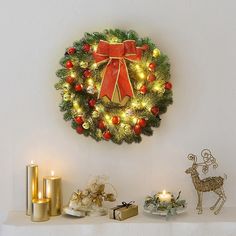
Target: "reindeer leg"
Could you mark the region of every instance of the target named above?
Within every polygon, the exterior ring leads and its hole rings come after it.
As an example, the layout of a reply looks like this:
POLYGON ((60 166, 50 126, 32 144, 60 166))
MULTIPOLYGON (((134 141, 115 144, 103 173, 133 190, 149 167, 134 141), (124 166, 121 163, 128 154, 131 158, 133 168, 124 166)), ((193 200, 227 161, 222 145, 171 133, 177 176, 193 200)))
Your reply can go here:
POLYGON ((214 210, 217 205, 221 199, 221 198, 220 196, 212 207, 210 207, 210 210, 214 210))
POLYGON ((203 212, 202 207, 202 202, 203 192, 201 192, 197 191, 198 195, 198 205, 197 206, 198 214, 202 214, 202 210, 203 212))
POLYGON ((219 188, 221 189, 216 190, 216 192, 219 196, 219 199, 222 199, 222 201, 219 207, 214 213, 216 215, 219 213, 223 206, 226 200, 226 198, 223 188, 219 188))

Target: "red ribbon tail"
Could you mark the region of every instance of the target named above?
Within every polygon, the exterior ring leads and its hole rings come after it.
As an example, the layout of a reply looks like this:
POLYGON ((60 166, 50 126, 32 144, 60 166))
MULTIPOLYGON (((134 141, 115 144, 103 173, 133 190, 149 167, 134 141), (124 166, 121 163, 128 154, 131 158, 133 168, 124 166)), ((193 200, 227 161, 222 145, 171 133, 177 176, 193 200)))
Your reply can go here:
POLYGON ((111 100, 112 100, 119 73, 119 63, 117 59, 111 59, 108 63, 105 69, 105 71, 102 82, 100 92, 98 97, 101 98, 105 96, 106 96, 111 100))
POLYGON ((131 82, 129 76, 128 70, 126 65, 125 60, 121 60, 120 63, 120 69, 118 77, 118 79, 117 83, 120 94, 121 101, 123 100, 125 96, 133 97, 134 96, 134 92, 133 91, 131 82))

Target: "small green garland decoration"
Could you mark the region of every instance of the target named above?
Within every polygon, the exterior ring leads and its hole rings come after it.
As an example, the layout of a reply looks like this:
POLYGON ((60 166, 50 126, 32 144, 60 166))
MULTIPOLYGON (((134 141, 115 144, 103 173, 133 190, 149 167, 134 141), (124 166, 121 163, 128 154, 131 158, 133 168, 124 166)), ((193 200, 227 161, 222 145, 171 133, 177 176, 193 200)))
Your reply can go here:
POLYGON ((179 191, 178 196, 175 198, 172 194, 171 202, 161 202, 158 196, 158 194, 156 194, 153 196, 147 196, 144 203, 144 210, 146 210, 148 212, 166 212, 166 217, 176 215, 178 210, 178 209, 182 209, 186 208, 186 200, 184 200, 180 199, 181 191, 179 191))
POLYGON ((104 140, 111 140, 115 143, 120 144, 124 141, 129 143, 142 141, 141 134, 149 136, 153 134, 152 127, 159 127, 161 119, 160 115, 166 112, 168 107, 172 102, 172 85, 169 81, 170 77, 170 65, 168 61, 168 57, 161 52, 149 38, 139 38, 136 32, 117 29, 110 29, 103 32, 85 33, 84 37, 78 41, 75 41, 72 47, 67 48, 63 57, 60 61, 62 68, 58 70, 56 74, 59 78, 59 82, 55 84, 55 88, 61 91, 62 100, 60 105, 60 109, 64 114, 64 119, 67 121, 71 120, 71 125, 78 133, 86 136, 90 136, 97 141, 104 140))

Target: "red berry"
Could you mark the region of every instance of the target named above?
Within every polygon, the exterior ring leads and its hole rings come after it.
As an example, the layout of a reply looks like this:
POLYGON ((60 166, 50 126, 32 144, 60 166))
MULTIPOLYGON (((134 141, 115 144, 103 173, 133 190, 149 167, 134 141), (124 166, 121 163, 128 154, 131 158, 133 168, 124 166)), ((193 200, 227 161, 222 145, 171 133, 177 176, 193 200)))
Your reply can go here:
POLYGON ((104 130, 106 127, 105 122, 102 120, 100 120, 98 124, 98 128, 102 130, 104 130))
POLYGON ((79 92, 81 92, 83 89, 83 85, 81 84, 76 84, 75 86, 75 90, 79 92))
POLYGON ((76 129, 77 133, 82 134, 84 130, 82 126, 78 126, 76 129))
POLYGON ((103 138, 106 140, 110 140, 111 136, 111 134, 109 130, 105 131, 103 134, 103 138))
POLYGON ((75 53, 76 51, 77 50, 73 47, 69 47, 71 48, 68 48, 67 53, 70 54, 70 55, 75 53))
POLYGON ((120 117, 118 116, 113 116, 112 119, 112 123, 116 125, 120 123, 120 117))
POLYGON ((138 125, 142 126, 140 127, 145 127, 146 125, 146 120, 143 118, 142 118, 138 120, 138 125))
POLYGON ((146 94, 147 90, 147 89, 146 85, 142 85, 139 90, 141 94, 146 94))
POLYGON ((156 116, 157 116, 159 112, 159 108, 157 106, 153 106, 151 109, 152 114, 156 116))
POLYGON ((87 78, 91 77, 91 71, 89 70, 85 70, 83 73, 84 77, 87 78))
POLYGON ((89 52, 91 47, 89 44, 84 44, 83 47, 82 47, 85 52, 89 52))
POLYGON ((73 66, 73 65, 72 61, 68 60, 66 63, 66 67, 67 69, 71 69, 73 66))
POLYGON ((73 84, 74 82, 74 78, 70 76, 69 75, 66 79, 66 82, 70 84, 73 84))
POLYGON ((156 64, 152 62, 152 63, 149 64, 149 68, 151 71, 155 71, 154 70, 156 66, 156 64))
POLYGON ((165 85, 165 89, 167 90, 171 90, 172 88, 172 84, 170 82, 166 82, 165 85))
POLYGON ((147 80, 150 82, 152 82, 156 80, 156 78, 154 74, 149 74, 147 80))
POLYGON ((94 107, 96 103, 96 100, 94 99, 90 99, 88 102, 88 103, 90 107, 94 107))
POLYGON ((82 125, 84 122, 84 120, 82 116, 79 116, 75 118, 75 122, 78 124, 82 125))
POLYGON ((133 129, 135 134, 137 135, 141 134, 142 129, 140 125, 138 124, 136 124, 133 129))
POLYGON ((149 49, 149 45, 148 44, 144 44, 142 47, 142 49, 146 51, 147 50, 149 49))

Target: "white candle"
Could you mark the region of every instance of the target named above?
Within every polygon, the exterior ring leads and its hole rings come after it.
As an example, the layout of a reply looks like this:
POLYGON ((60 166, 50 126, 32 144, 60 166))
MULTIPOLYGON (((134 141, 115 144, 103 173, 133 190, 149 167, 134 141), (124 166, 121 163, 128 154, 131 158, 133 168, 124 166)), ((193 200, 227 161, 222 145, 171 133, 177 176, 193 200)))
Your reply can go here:
POLYGON ((168 203, 171 202, 172 197, 171 193, 167 192, 165 191, 167 190, 163 190, 162 192, 158 194, 158 199, 159 197, 160 202, 164 202, 168 203))

